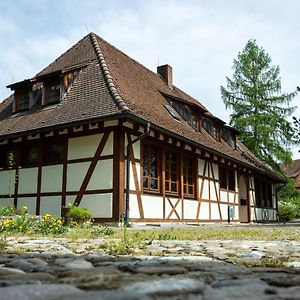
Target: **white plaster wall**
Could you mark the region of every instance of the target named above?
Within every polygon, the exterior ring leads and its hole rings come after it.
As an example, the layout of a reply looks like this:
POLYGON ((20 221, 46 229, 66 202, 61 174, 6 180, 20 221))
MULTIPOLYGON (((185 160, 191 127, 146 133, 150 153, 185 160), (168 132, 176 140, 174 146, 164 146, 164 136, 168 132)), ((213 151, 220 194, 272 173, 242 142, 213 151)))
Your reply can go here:
MULTIPOLYGON (((140 141, 137 141, 137 142, 133 144, 133 150, 134 156, 136 159, 140 159, 140 141)), ((127 135, 125 135, 125 155, 127 155, 127 146, 128 144, 127 135)), ((135 139, 136 137, 137 136, 131 135, 131 140, 135 139)))
POLYGON ((185 199, 184 202, 184 218, 187 219, 194 219, 196 220, 198 204, 198 201, 188 200, 185 199))
POLYGON ((108 193, 106 194, 85 195, 84 194, 81 201, 79 206, 85 208, 89 209, 92 213, 93 218, 112 218, 113 201, 112 200, 112 193, 108 193))
POLYGON ((28 197, 20 198, 18 198, 17 207, 19 209, 20 209, 24 206, 26 206, 28 209, 29 214, 35 215, 36 213, 36 198, 28 197))
POLYGON ((217 200, 217 196, 218 190, 216 190, 215 185, 213 181, 210 181, 210 196, 212 201, 216 201, 217 200))
POLYGON ((85 162, 81 163, 76 163, 68 164, 67 169, 67 191, 77 191, 79 190, 85 176, 90 165, 90 162, 85 162))
MULTIPOLYGON (((134 195, 130 194, 129 201, 129 217, 132 218, 140 218, 140 216, 138 207, 138 203, 136 195, 134 195)), ((125 195, 124 196, 125 198, 125 195)))
POLYGON ((40 215, 48 214, 53 215, 59 217, 61 216, 61 197, 59 196, 51 196, 47 197, 41 197, 40 206, 40 215))
POLYGON ((112 120, 108 121, 105 121, 104 123, 104 127, 115 126, 119 125, 118 124, 118 120, 112 120))
MULTIPOLYGON (((234 203, 235 199, 235 193, 231 192, 228 192, 229 196, 229 203, 234 203)), ((238 198, 237 196, 236 198, 238 198)))
POLYGON ((218 208, 218 204, 215 203, 211 203, 211 219, 217 219, 217 220, 221 219, 220 216, 219 210, 218 208))
POLYGON ((250 218, 252 221, 256 221, 255 216, 255 210, 252 206, 250 209, 250 218))
POLYGON ((198 159, 198 172, 199 176, 202 176, 203 174, 205 161, 201 159, 198 159))
POLYGON ((220 201, 223 202, 227 202, 227 192, 222 190, 220 192, 220 201))
POLYGON ((199 219, 203 219, 204 220, 209 219, 209 203, 203 202, 202 201, 200 208, 200 210, 199 219))
POLYGON ((258 208, 254 208, 256 209, 256 212, 257 220, 262 220, 262 209, 258 208))
MULTIPOLYGON (((130 190, 134 190, 134 191, 136 190, 135 185, 134 177, 133 172, 133 167, 131 161, 130 163, 130 190)), ((139 189, 141 190, 142 186, 141 188, 141 168, 139 163, 136 163, 137 179, 138 177, 139 189)), ((126 173, 127 175, 126 170, 126 166, 125 169, 125 183, 126 181, 126 173)))
POLYGON ((35 193, 38 191, 37 190, 38 168, 27 168, 23 169, 21 169, 19 170, 19 174, 18 193, 21 194, 31 193, 35 193))
POLYGON ((101 154, 101 156, 108 155, 113 155, 113 133, 112 131, 109 135, 108 139, 105 145, 101 154))
MULTIPOLYGON (((165 205, 165 214, 166 218, 167 218, 172 210, 172 208, 168 200, 166 198, 165 205)), ((175 209, 180 219, 181 217, 182 219, 182 200, 180 199, 178 204, 177 205, 175 209)), ((173 206, 176 204, 179 198, 172 198, 168 197, 173 206)), ((175 212, 173 211, 170 217, 170 219, 178 219, 178 218, 175 212)))
POLYGON ((88 190, 105 189, 109 189, 113 188, 113 162, 112 158, 107 160, 103 160, 99 161, 98 162, 88 184, 87 189, 88 190))
POLYGON ((222 216, 222 220, 224 221, 228 220, 228 206, 224 204, 220 204, 220 207, 222 216))
POLYGON ((14 200, 12 198, 8 199, 9 198, 3 198, 5 199, 0 199, 0 207, 11 206, 15 205, 14 204, 14 200))
POLYGON ((4 171, 0 171, 0 194, 5 195, 10 195, 14 194, 15 178, 15 170, 8 170, 4 171))
POLYGON ((239 206, 236 205, 235 208, 235 216, 234 220, 239 220, 239 206))
POLYGON ((209 200, 209 181, 206 179, 205 178, 203 185, 202 199, 209 200))
POLYGON ((144 218, 158 218, 162 219, 163 217, 163 198, 160 196, 155 196, 143 195, 142 197, 142 201, 144 214, 144 218))
POLYGON ((212 167, 214 175, 214 177, 217 181, 219 178, 219 169, 217 164, 213 163, 212 162, 212 167))
POLYGON ((254 191, 250 190, 249 192, 249 196, 250 204, 252 207, 254 204, 254 191))
POLYGON ((42 176, 41 191, 44 192, 58 192, 62 191, 62 176, 63 166, 61 165, 54 165, 52 166, 48 166, 42 167, 42 176))
POLYGON ((95 155, 96 150, 103 135, 104 134, 97 134, 95 135, 85 136, 73 138, 70 138, 68 142, 68 160, 75 159, 83 158, 92 157, 95 155))

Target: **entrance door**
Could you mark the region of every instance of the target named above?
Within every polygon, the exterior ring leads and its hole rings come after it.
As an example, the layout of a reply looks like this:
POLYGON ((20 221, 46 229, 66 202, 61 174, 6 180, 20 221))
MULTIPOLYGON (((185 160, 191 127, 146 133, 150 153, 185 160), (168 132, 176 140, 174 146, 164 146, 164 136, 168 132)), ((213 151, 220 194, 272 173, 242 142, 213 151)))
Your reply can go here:
POLYGON ((238 187, 239 185, 239 218, 240 222, 246 223, 249 222, 249 210, 248 191, 248 184, 247 186, 245 175, 244 177, 243 175, 239 177, 239 182, 238 187))

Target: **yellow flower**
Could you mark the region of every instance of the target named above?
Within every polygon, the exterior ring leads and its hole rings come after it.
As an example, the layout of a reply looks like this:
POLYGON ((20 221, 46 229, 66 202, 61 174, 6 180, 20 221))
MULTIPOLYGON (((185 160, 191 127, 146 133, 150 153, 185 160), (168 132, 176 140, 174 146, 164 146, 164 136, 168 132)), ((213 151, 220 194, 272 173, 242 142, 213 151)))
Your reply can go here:
POLYGON ((43 214, 43 218, 46 222, 47 221, 51 218, 51 215, 49 214, 45 214, 44 216, 43 214))

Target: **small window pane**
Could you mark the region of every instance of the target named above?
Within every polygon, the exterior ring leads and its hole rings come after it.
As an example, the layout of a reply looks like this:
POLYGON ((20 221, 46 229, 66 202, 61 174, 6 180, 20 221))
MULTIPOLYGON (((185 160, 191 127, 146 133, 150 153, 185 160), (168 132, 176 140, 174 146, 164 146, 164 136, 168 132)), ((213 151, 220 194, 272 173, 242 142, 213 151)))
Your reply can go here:
POLYGON ((22 94, 19 99, 18 109, 20 110, 24 110, 29 108, 30 100, 30 96, 28 92, 23 94, 22 94))
POLYGON ((50 104, 51 103, 56 103, 60 101, 60 85, 52 85, 54 86, 50 86, 49 89, 48 101, 46 101, 50 104))
POLYGON ((225 189, 227 189, 227 175, 226 168, 220 167, 219 168, 219 174, 220 188, 225 189))
POLYGON ((29 148, 27 149, 29 150, 25 151, 24 163, 27 164, 35 163, 39 161, 40 155, 40 148, 38 146, 34 146, 29 148))
POLYGON ((233 170, 228 169, 228 190, 233 191, 235 190, 235 171, 233 170))
POLYGON ((45 161, 48 162, 58 161, 62 161, 64 157, 64 153, 65 145, 63 144, 52 144, 47 147, 45 161))

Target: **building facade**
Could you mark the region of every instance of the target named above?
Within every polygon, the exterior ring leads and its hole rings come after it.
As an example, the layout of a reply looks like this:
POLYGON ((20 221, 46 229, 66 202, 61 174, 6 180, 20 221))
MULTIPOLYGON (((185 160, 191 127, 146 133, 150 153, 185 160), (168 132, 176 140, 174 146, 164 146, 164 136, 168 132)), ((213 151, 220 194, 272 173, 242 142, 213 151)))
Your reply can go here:
POLYGON ((277 221, 276 183, 284 182, 282 178, 258 160, 236 137, 236 131, 214 116, 199 102, 173 85, 171 67, 167 65, 158 67, 157 73, 153 73, 96 35, 92 32, 80 41, 34 77, 8 86, 14 93, 0 104, 0 205, 28 206, 30 213, 41 215, 47 213, 61 216, 63 207, 70 203, 91 209, 95 220, 101 222, 117 222, 123 216, 133 222, 226 222, 277 221))

